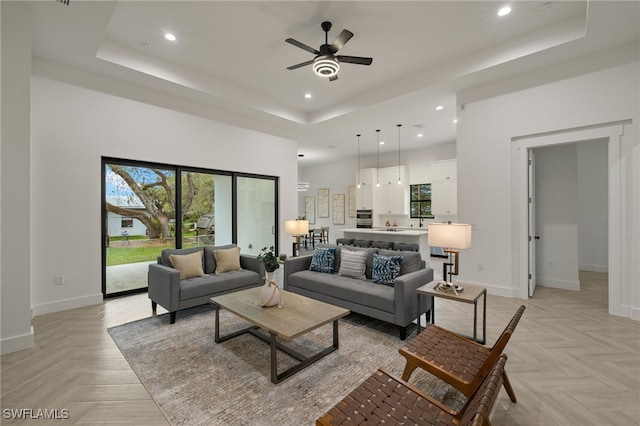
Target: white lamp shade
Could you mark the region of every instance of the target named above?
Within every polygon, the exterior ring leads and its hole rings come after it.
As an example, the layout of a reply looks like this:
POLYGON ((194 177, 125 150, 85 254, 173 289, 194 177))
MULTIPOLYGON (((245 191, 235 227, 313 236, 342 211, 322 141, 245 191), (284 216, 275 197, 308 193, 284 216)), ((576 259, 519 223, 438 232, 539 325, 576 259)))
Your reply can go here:
POLYGON ((291 235, 303 235, 309 233, 309 224, 308 220, 286 220, 285 223, 285 233, 291 235))
POLYGON ((454 249, 466 249, 471 247, 471 225, 467 224, 451 223, 428 223, 428 245, 434 247, 440 247, 454 249))

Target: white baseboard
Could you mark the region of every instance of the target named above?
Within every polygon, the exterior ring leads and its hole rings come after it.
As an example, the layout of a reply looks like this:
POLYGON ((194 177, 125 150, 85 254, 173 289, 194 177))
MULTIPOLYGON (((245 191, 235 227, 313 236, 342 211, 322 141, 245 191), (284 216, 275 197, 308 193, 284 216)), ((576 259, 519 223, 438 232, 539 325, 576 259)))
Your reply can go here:
POLYGON ((583 264, 579 264, 579 270, 594 272, 608 273, 608 265, 603 265, 583 264))
POLYGON ((0 354, 4 355, 9 353, 31 348, 35 347, 34 329, 31 325, 30 333, 18 336, 8 338, 0 340, 0 354))
POLYGON ((632 307, 631 310, 630 314, 630 318, 637 321, 640 321, 640 308, 636 308, 632 307))
MULTIPOLYGON (((485 283, 475 282, 461 279, 462 284, 463 287, 465 282, 466 283, 477 286, 484 287, 486 288, 489 294, 503 297, 514 298, 518 298, 518 293, 517 289, 489 284, 485 283)), ((457 279, 453 281, 458 281, 457 279)))
POLYGON ((56 312, 88 306, 92 305, 101 304, 103 301, 103 295, 101 293, 75 298, 56 301, 32 306, 33 315, 36 316, 56 312))
POLYGON ((580 291, 580 281, 573 281, 561 280, 546 278, 538 277, 536 284, 537 286, 546 287, 556 288, 560 289, 576 291, 580 291))

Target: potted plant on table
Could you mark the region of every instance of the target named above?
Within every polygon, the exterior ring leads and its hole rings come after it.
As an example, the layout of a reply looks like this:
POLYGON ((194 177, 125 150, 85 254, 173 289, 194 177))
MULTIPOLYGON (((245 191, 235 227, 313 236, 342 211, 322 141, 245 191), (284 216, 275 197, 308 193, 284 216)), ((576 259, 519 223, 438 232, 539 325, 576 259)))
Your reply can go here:
POLYGON ((274 271, 279 268, 278 257, 275 253, 275 246, 263 247, 260 254, 256 257, 260 262, 264 264, 266 272, 265 283, 262 289, 261 296, 261 301, 260 305, 264 307, 271 306, 281 306, 281 299, 278 285, 273 279, 274 271))

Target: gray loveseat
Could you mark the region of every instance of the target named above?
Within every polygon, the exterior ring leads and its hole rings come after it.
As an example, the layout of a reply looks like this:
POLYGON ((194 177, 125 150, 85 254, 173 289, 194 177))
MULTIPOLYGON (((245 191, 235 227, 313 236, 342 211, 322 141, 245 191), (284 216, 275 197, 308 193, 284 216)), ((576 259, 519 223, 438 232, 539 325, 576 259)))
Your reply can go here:
POLYGON ((228 249, 236 246, 232 244, 224 246, 210 246, 181 249, 164 249, 158 259, 158 263, 149 265, 148 276, 148 296, 151 300, 152 310, 155 315, 158 303, 170 312, 170 324, 175 323, 177 311, 188 308, 209 303, 209 299, 214 296, 258 286, 264 284, 263 278, 265 274, 263 264, 257 260, 256 256, 240 254, 240 262, 241 270, 214 274, 217 266, 213 251, 228 249), (202 264, 204 276, 180 280, 180 271, 174 268, 170 259, 170 254, 181 255, 191 254, 197 252, 202 252, 202 264))
MULTIPOLYGON (((429 267, 425 267, 425 263, 418 252, 395 251, 375 248, 359 249, 367 252, 365 273, 366 279, 351 278, 340 274, 341 253, 345 250, 358 250, 358 248, 347 246, 324 246, 336 248, 334 273, 319 272, 309 270, 313 255, 289 258, 285 261, 283 286, 285 290, 348 309, 354 312, 397 325, 401 340, 406 339, 408 326, 418 317, 416 288, 433 281, 433 270, 429 267), (401 269, 392 286, 372 283, 373 253, 385 256, 402 256, 401 269)), ((423 313, 431 311, 430 298, 422 296, 421 306, 423 313)))

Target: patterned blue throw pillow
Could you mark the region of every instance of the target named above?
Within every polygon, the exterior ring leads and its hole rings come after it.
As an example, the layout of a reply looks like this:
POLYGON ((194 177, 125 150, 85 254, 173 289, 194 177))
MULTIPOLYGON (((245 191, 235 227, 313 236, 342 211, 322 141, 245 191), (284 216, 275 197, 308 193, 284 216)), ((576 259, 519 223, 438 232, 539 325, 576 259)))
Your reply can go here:
POLYGON ((311 263, 309 269, 310 271, 314 271, 326 273, 334 273, 334 268, 336 249, 334 248, 316 248, 314 251, 311 263))
POLYGON ((400 267, 401 269, 402 256, 385 256, 374 254, 373 258, 372 281, 375 283, 394 287, 394 279, 399 275, 400 267))

